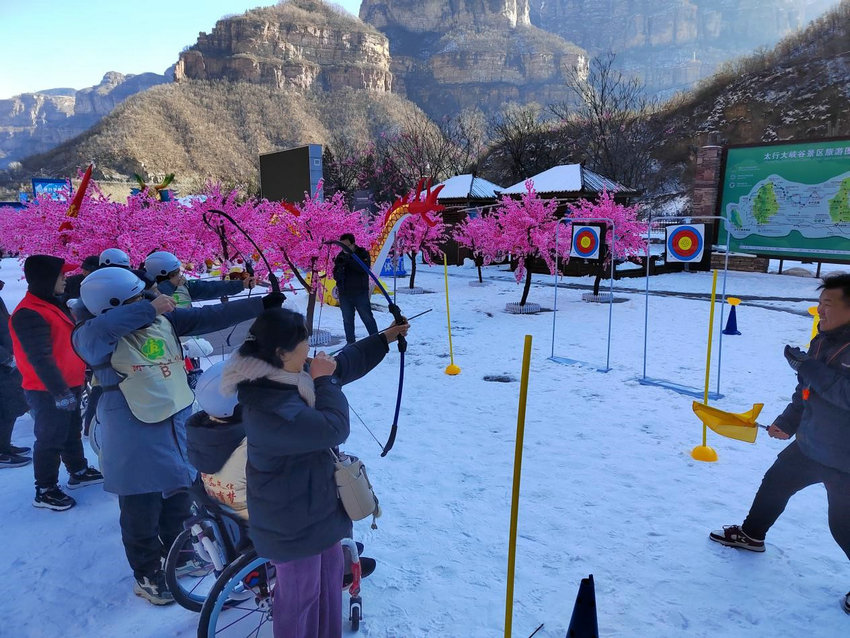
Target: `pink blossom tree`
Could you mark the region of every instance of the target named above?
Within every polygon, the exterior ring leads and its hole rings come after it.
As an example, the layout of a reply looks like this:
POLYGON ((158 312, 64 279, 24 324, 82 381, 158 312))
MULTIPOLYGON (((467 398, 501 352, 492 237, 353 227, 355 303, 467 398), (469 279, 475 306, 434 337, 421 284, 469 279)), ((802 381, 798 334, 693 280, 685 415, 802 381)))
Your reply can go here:
POLYGON ((482 267, 485 263, 485 257, 482 247, 487 244, 488 238, 496 235, 495 218, 491 216, 479 215, 481 216, 467 216, 455 229, 453 236, 454 240, 460 245, 469 248, 472 253, 477 269, 479 283, 483 283, 482 267))
POLYGON ((539 259, 544 262, 550 273, 555 274, 556 242, 557 235, 557 253, 560 259, 568 259, 570 247, 569 232, 557 219, 555 215, 558 205, 557 200, 543 200, 535 192, 532 180, 526 180, 526 191, 518 201, 505 195, 494 211, 492 224, 484 227, 488 231, 480 236, 481 244, 480 249, 486 264, 509 255, 516 265, 515 277, 518 284, 525 276, 525 284, 519 306, 525 305, 529 294, 532 274, 527 262, 532 259, 539 259))
POLYGON ((646 240, 647 224, 638 220, 639 206, 626 206, 615 202, 613 195, 604 190, 596 201, 582 199, 568 206, 569 210, 567 217, 578 222, 583 219, 612 220, 614 225, 605 221, 607 228, 605 240, 608 249, 595 278, 593 294, 598 296, 601 279, 610 271, 611 259, 618 261, 629 259, 646 253, 646 240))
POLYGON ((441 244, 446 240, 448 233, 448 228, 439 215, 432 216, 435 223, 431 225, 420 215, 411 215, 402 221, 395 238, 395 249, 398 253, 407 255, 411 261, 411 273, 409 279, 409 288, 415 288, 416 263, 417 257, 421 254, 424 261, 429 265, 433 264, 433 259, 442 256, 441 244))
POLYGON ((324 290, 325 281, 332 271, 334 258, 340 249, 326 244, 329 240, 338 240, 343 233, 353 233, 359 245, 370 246, 373 236, 361 211, 352 211, 346 206, 343 192, 337 192, 329 199, 323 201, 320 195, 322 188, 321 182, 313 196, 307 195, 304 201, 299 205, 279 204, 268 219, 262 237, 262 244, 269 247, 269 255, 280 262, 287 264, 295 277, 308 293, 307 318, 308 329, 312 333, 316 296, 319 290, 324 290))

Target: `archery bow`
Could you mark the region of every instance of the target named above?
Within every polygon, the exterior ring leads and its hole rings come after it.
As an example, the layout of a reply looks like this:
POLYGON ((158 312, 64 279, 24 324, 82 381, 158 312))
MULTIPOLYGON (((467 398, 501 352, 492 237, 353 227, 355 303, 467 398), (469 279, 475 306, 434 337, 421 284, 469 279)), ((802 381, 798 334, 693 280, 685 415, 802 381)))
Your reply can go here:
MULTIPOLYGON (((250 235, 230 215, 219 209, 209 209, 208 213, 213 213, 219 215, 228 221, 249 241, 265 264, 268 270, 268 276, 272 291, 276 293, 281 293, 279 281, 265 255, 250 235)), ((203 213, 203 217, 204 223, 224 241, 225 237, 222 226, 221 232, 217 231, 207 217, 207 213, 203 213)), ((245 259, 246 269, 249 275, 253 275, 253 267, 249 265, 249 260, 245 259)))
MULTIPOLYGON (((365 263, 349 246, 338 240, 329 240, 323 243, 327 245, 336 245, 340 247, 364 270, 374 282, 377 287, 388 301, 388 310, 392 314, 397 325, 401 325, 407 322, 399 307, 388 293, 378 278, 365 263)), ((407 341, 403 335, 397 335, 397 345, 400 356, 399 381, 394 416, 389 437, 382 450, 381 457, 385 457, 392 448, 396 438, 403 390, 405 353, 407 348, 407 341)))

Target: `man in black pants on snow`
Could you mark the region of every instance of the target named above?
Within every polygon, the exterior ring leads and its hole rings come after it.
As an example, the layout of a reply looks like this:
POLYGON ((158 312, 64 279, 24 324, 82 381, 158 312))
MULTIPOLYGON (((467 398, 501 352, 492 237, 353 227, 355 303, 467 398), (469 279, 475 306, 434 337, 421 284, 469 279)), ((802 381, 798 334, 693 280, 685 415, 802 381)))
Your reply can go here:
MULTIPOLYGON (((352 345, 356 340, 354 322, 354 314, 356 309, 370 336, 378 332, 377 324, 372 314, 370 300, 370 279, 368 274, 356 261, 348 251, 341 250, 335 259, 333 271, 343 321, 343 325, 347 343, 352 345)), ((356 245, 354 235, 349 232, 341 236, 340 241, 350 248, 352 252, 364 262, 368 268, 371 264, 370 254, 363 248, 356 245)))
POLYGON ((24 272, 28 285, 28 291, 11 316, 10 326, 15 360, 22 377, 26 400, 33 414, 35 439, 33 457, 36 493, 32 506, 60 511, 69 509, 77 503, 58 486, 60 459, 69 473, 68 488, 73 489, 102 482, 103 478, 99 471, 89 466, 84 454, 81 435, 80 399, 86 365, 74 351, 70 341, 74 323, 67 308, 60 300, 65 288, 65 273, 77 268, 56 257, 44 255, 32 255, 24 262, 24 272))
MULTIPOLYGON (((812 340, 808 353, 789 346, 785 346, 785 356, 792 369, 797 373, 798 383, 791 402, 769 428, 768 433, 772 438, 787 439, 795 435, 797 439, 785 448, 765 475, 744 524, 727 526, 710 534, 710 539, 723 545, 759 552, 765 551, 764 539, 767 532, 784 510, 791 496, 809 485, 822 483, 827 490, 829 527, 835 540, 850 559, 850 275, 840 275, 823 279, 818 307, 820 319, 818 335, 812 340)), ((850 614, 850 592, 841 600, 844 611, 850 614)))

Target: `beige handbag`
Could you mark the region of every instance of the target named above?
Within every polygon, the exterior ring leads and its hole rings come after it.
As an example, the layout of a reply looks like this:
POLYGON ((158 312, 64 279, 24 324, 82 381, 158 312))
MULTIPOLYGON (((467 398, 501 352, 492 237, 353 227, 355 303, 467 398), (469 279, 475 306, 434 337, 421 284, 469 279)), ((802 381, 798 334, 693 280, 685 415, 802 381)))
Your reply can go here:
POLYGON ((335 461, 335 479, 339 497, 348 516, 354 521, 361 520, 371 515, 373 518, 371 526, 373 530, 377 528, 376 519, 381 516, 381 509, 367 475, 365 466, 357 457, 348 455, 344 453, 337 454, 332 450, 330 451, 335 461))

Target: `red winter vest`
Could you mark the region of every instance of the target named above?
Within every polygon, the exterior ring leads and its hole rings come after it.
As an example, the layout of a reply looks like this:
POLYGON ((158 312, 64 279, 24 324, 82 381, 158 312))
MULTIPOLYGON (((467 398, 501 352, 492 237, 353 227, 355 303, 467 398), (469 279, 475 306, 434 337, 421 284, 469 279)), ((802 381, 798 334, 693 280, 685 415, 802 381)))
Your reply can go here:
MULTIPOLYGON (((15 310, 27 309, 37 312, 49 325, 52 344, 53 358, 68 387, 72 388, 84 385, 86 364, 75 352, 71 343, 71 336, 74 326, 73 321, 55 305, 43 300, 28 292, 15 310)), ((16 364, 23 378, 22 387, 27 390, 47 391, 47 389, 31 365, 18 339, 10 319, 10 330, 16 364)))

